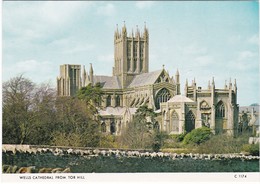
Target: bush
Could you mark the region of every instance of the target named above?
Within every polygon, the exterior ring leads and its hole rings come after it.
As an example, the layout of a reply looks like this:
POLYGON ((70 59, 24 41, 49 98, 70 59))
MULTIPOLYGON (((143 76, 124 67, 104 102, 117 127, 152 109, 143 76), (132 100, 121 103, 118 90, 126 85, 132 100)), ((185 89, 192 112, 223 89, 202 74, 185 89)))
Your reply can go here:
POLYGON ((118 146, 118 144, 116 140, 115 141, 115 136, 111 135, 101 135, 101 138, 99 147, 104 148, 117 148, 118 146))
POLYGON ((206 127, 202 127, 202 128, 195 129, 193 130, 184 137, 183 142, 185 144, 196 144, 198 145, 210 139, 211 135, 212 135, 211 130, 211 129, 206 127))
POLYGON ((248 143, 248 141, 250 134, 247 134, 239 136, 235 138, 231 136, 224 134, 220 134, 218 135, 214 135, 207 141, 199 145, 198 144, 197 151, 200 153, 213 153, 217 154, 228 153, 240 153, 243 145, 248 143))
POLYGON ((255 156, 259 156, 259 144, 244 144, 242 147, 242 151, 248 152, 249 154, 255 156))

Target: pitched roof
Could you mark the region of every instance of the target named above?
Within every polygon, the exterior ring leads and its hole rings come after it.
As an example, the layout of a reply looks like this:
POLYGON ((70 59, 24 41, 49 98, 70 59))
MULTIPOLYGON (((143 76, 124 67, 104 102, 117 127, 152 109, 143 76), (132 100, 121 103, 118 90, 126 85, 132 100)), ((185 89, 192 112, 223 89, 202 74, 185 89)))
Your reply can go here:
POLYGON ((185 96, 180 95, 176 95, 169 100, 167 101, 170 102, 195 102, 189 98, 188 98, 185 96))
POLYGON ((97 75, 95 76, 94 77, 94 83, 100 82, 99 83, 101 84, 102 88, 107 89, 120 89, 122 88, 118 78, 117 76, 105 76, 97 75))
POLYGON ((145 73, 138 75, 135 76, 133 80, 128 87, 131 88, 131 87, 135 87, 147 85, 154 84, 159 76, 163 70, 156 70, 158 71, 148 72, 150 73, 145 73))

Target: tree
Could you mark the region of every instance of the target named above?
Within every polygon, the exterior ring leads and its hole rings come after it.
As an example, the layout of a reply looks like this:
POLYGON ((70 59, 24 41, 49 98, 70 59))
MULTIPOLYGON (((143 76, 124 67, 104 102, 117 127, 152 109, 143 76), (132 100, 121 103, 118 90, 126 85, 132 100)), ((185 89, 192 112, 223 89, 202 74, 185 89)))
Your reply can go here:
POLYGON ((11 79, 3 84, 3 143, 16 144, 49 144, 51 139, 51 133, 55 127, 55 103, 56 93, 55 89, 48 84, 42 84, 38 86, 28 79, 26 79, 21 75, 11 79))
POLYGON ((56 100, 56 96, 57 92, 56 91, 51 85, 47 83, 48 84, 42 84, 38 86, 35 88, 35 92, 33 100, 33 109, 35 116, 34 125, 32 130, 31 131, 30 140, 28 140, 29 145, 30 144, 43 144, 47 145, 51 143, 52 137, 51 132, 52 132, 56 129, 57 123, 57 117, 55 104, 56 100))
POLYGON ((210 138, 212 134, 211 129, 207 127, 200 127, 202 128, 198 128, 193 130, 185 136, 183 141, 185 145, 186 144, 198 144, 198 145, 210 139, 210 138))
POLYGON ((156 114, 154 113, 153 109, 147 108, 149 107, 145 105, 138 108, 132 122, 129 123, 124 131, 122 132, 121 139, 122 144, 131 148, 137 149, 138 148, 152 148, 152 147, 154 140, 155 132, 153 129, 155 121, 156 114))
POLYGON ((77 98, 85 101, 88 107, 93 110, 93 114, 94 113, 98 112, 95 110, 97 109, 96 107, 100 106, 102 100, 102 96, 103 92, 102 92, 100 83, 98 83, 94 86, 91 86, 91 84, 85 87, 82 87, 77 93, 77 98))
POLYGON ((11 79, 8 81, 3 83, 3 143, 21 144, 25 143, 32 129, 32 124, 35 118, 34 114, 32 110, 33 106, 33 96, 35 92, 34 87, 35 89, 35 84, 21 75, 11 79))
POLYGON ((56 102, 57 124, 56 130, 53 134, 53 139, 52 144, 62 146, 72 146, 91 147, 95 147, 99 144, 100 140, 100 136, 99 125, 98 121, 95 119, 95 115, 92 110, 89 109, 89 106, 86 105, 85 101, 81 100, 76 97, 59 97, 56 102))

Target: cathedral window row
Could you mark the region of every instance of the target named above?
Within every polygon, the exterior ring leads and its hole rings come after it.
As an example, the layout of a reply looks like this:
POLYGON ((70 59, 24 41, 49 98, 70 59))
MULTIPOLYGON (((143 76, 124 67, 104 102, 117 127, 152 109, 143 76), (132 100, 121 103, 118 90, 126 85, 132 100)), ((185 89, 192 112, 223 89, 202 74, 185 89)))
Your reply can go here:
POLYGON ((106 103, 105 104, 106 107, 109 107, 113 105, 114 104, 115 107, 121 106, 121 97, 118 95, 114 97, 116 98, 112 99, 111 95, 108 95, 105 100, 106 103), (113 101, 115 103, 112 104, 113 101))
MULTIPOLYGON (((121 124, 122 126, 121 121, 118 122, 118 126, 117 127, 115 121, 112 121, 109 125, 109 133, 113 135, 114 133, 115 135, 117 131, 119 131, 120 133, 121 129, 121 124), (118 130, 117 129, 118 127, 118 130)), ((107 133, 107 126, 105 122, 102 122, 101 125, 101 132, 103 133, 107 133)))

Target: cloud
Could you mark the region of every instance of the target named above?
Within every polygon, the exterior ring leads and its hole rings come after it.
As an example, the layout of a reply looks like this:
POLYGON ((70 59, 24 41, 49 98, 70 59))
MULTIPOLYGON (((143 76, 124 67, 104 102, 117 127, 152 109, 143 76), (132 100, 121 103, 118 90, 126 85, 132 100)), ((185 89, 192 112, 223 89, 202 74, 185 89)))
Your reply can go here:
POLYGON ((208 55, 203 55, 205 56, 200 56, 194 59, 194 63, 197 65, 201 66, 205 66, 210 65, 214 63, 214 61, 213 57, 208 55))
POLYGON ((152 7, 155 3, 156 2, 150 1, 139 1, 135 3, 136 7, 140 9, 144 9, 152 7))
POLYGON ((105 55, 99 55, 97 58, 98 61, 101 62, 113 62, 114 60, 114 54, 109 54, 105 55))
POLYGON ((207 48, 198 46, 197 44, 189 44, 191 45, 181 47, 180 45, 179 50, 185 54, 206 54, 207 52, 207 48))
POLYGON ((256 35, 254 35, 248 39, 248 42, 252 44, 257 44, 258 46, 259 42, 259 37, 256 33, 256 35))
POLYGON ((256 52, 248 51, 250 50, 246 50, 244 51, 240 51, 242 52, 238 53, 237 58, 229 62, 227 62, 228 64, 227 66, 231 68, 236 69, 240 71, 246 71, 250 72, 250 70, 258 69, 259 67, 258 58, 258 54, 256 52))
POLYGON ((47 61, 38 61, 34 59, 29 59, 31 60, 26 60, 20 61, 14 64, 15 65, 8 66, 8 64, 5 64, 3 72, 4 80, 7 80, 18 75, 23 74, 24 74, 25 77, 30 76, 30 79, 33 81, 39 81, 43 82, 47 80, 55 78, 55 76, 52 76, 54 71, 55 71, 55 64, 54 66, 53 62, 47 61))
POLYGON ((239 42, 240 40, 241 42, 241 35, 233 35, 228 38, 228 42, 235 44, 239 42))
POLYGON ((251 51, 241 51, 238 56, 238 60, 245 60, 255 57, 257 54, 251 51))
POLYGON ((35 39, 42 40, 48 38, 52 36, 62 35, 71 29, 71 24, 78 20, 78 17, 82 16, 83 12, 86 13, 89 8, 92 4, 91 2, 65 2, 47 1, 45 2, 20 2, 6 3, 3 9, 3 32, 5 36, 24 38, 22 40, 35 41, 35 39))
POLYGON ((97 14, 101 15, 110 16, 114 15, 116 13, 116 9, 114 5, 110 3, 108 4, 107 4, 104 6, 102 6, 98 7, 97 12, 97 14))

